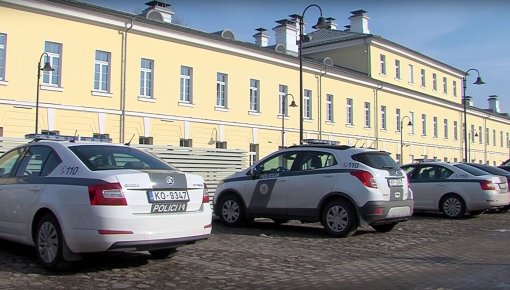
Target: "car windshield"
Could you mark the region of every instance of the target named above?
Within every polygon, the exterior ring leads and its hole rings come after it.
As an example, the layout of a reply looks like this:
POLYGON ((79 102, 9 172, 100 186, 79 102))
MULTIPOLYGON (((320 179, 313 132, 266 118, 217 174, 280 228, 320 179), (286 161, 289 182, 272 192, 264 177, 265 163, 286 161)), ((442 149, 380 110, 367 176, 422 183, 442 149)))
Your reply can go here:
POLYGON ((389 153, 385 152, 377 151, 372 152, 365 152, 356 154, 352 156, 352 159, 362 163, 373 168, 380 169, 393 169, 399 167, 395 160, 391 157, 389 153))
POLYGON ((91 171, 105 170, 128 169, 146 169, 169 170, 176 170, 175 168, 154 156, 148 153, 138 149, 130 147, 97 145, 79 145, 68 147, 91 171))
POLYGON ((488 175, 489 173, 469 165, 465 164, 454 164, 453 166, 465 171, 473 175, 477 176, 488 175))

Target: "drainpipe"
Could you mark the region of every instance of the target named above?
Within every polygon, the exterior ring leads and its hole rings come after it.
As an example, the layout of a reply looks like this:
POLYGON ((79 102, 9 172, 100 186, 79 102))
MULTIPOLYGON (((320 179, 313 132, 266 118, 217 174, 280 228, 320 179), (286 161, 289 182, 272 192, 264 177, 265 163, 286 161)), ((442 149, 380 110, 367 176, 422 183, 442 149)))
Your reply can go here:
POLYGON ((125 128, 126 106, 126 77, 127 71, 126 67, 127 51, 127 40, 128 32, 133 26, 134 19, 130 17, 130 22, 125 26, 127 26, 122 35, 122 43, 121 48, 122 46, 121 57, 121 81, 120 104, 121 111, 120 126, 120 143, 125 143, 125 128))
POLYGON ((382 89, 383 87, 383 85, 381 81, 375 89, 373 89, 374 93, 374 131, 375 145, 375 149, 379 149, 379 146, 378 141, 379 143, 378 134, 379 130, 378 123, 378 116, 379 118, 378 111, 378 91, 382 89))

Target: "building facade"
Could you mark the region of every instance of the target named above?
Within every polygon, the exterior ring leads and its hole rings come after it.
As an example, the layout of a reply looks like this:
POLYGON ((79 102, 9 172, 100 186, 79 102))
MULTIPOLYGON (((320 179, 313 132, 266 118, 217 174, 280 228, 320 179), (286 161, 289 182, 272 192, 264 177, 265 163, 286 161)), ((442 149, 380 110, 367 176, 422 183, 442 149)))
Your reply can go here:
MULTIPOLYGON (((333 19, 329 19, 331 28, 308 33, 308 42, 303 42, 303 104, 300 104, 299 64, 297 40, 299 35, 299 16, 293 14, 287 19, 279 20, 274 28, 276 45, 269 45, 269 35, 266 29, 258 28, 252 44, 237 40, 231 30, 207 33, 172 23, 173 13, 167 3, 156 1, 148 2, 148 8, 139 16, 79 2, 58 0, 0 0, 0 134, 5 137, 20 137, 36 132, 111 138, 115 142, 132 142, 181 146, 228 148, 249 151, 255 160, 283 146, 299 143, 300 127, 299 109, 303 109, 303 134, 305 139, 322 139, 338 141, 342 144, 375 148, 391 152, 394 158, 406 163, 418 158, 436 158, 447 161, 462 161, 464 156, 462 84, 465 72, 368 32, 368 15, 362 10, 352 12, 350 29, 338 31, 333 19), (43 70, 46 61, 50 63, 52 70, 43 70), (291 107, 292 101, 303 108, 291 107)), ((510 117, 500 112, 497 96, 489 96, 489 109, 476 108, 467 103, 468 145, 468 159, 483 163, 498 164, 509 158, 510 117)))

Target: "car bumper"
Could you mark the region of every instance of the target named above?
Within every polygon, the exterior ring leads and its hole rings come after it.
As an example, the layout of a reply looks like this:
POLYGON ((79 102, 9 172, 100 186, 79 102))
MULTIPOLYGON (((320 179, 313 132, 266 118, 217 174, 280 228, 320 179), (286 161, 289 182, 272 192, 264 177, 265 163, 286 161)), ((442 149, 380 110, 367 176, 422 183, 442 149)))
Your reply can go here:
POLYGON ((485 194, 481 199, 473 200, 467 204, 468 210, 473 211, 490 209, 501 208, 508 206, 510 202, 510 196, 508 192, 503 194, 485 194))
POLYGON ((188 212, 163 216, 163 214, 145 214, 115 215, 110 208, 102 214, 96 210, 96 215, 88 218, 90 222, 64 226, 64 237, 71 252, 77 253, 130 250, 144 250, 170 248, 193 243, 197 241, 207 239, 211 232, 212 222, 212 212, 209 206, 204 206, 203 210, 195 212, 188 212))
POLYGON ((398 221, 407 220, 413 213, 413 208, 414 204, 413 200, 405 200, 401 201, 375 201, 367 202, 364 206, 359 209, 362 220, 366 223, 370 225, 382 224, 387 223, 398 221))

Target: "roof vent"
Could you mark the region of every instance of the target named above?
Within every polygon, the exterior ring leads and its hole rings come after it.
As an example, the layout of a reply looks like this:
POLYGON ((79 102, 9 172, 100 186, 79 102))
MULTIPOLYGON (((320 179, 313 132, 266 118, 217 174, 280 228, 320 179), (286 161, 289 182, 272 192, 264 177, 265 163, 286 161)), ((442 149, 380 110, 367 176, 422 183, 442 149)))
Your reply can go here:
POLYGON ((499 113, 500 111, 500 106, 499 102, 498 97, 497 95, 492 95, 488 97, 489 108, 490 110, 495 113, 499 113))
POLYGON ((351 27, 350 31, 353 32, 367 34, 371 33, 370 32, 368 26, 368 20, 370 19, 367 15, 367 11, 363 10, 357 10, 351 12, 352 16, 349 17, 349 18, 351 22, 351 27))
POLYGON ((255 30, 259 32, 252 36, 255 38, 255 44, 260 45, 258 46, 264 47, 268 46, 269 40, 269 36, 267 32, 267 29, 263 28, 258 28, 255 30))
POLYGON ((171 11, 170 7, 171 5, 164 2, 158 1, 152 1, 145 3, 145 4, 149 6, 148 8, 143 11, 140 15, 146 18, 146 19, 158 22, 167 23, 172 23, 172 18, 174 14, 175 13, 171 11))
POLYGON ((225 29, 214 33, 212 34, 218 35, 225 39, 231 40, 235 40, 235 34, 229 29, 225 29))
POLYGON ((287 52, 286 47, 285 49, 285 45, 284 45, 280 43, 281 44, 276 44, 275 49, 275 51, 281 53, 286 54, 287 52))

